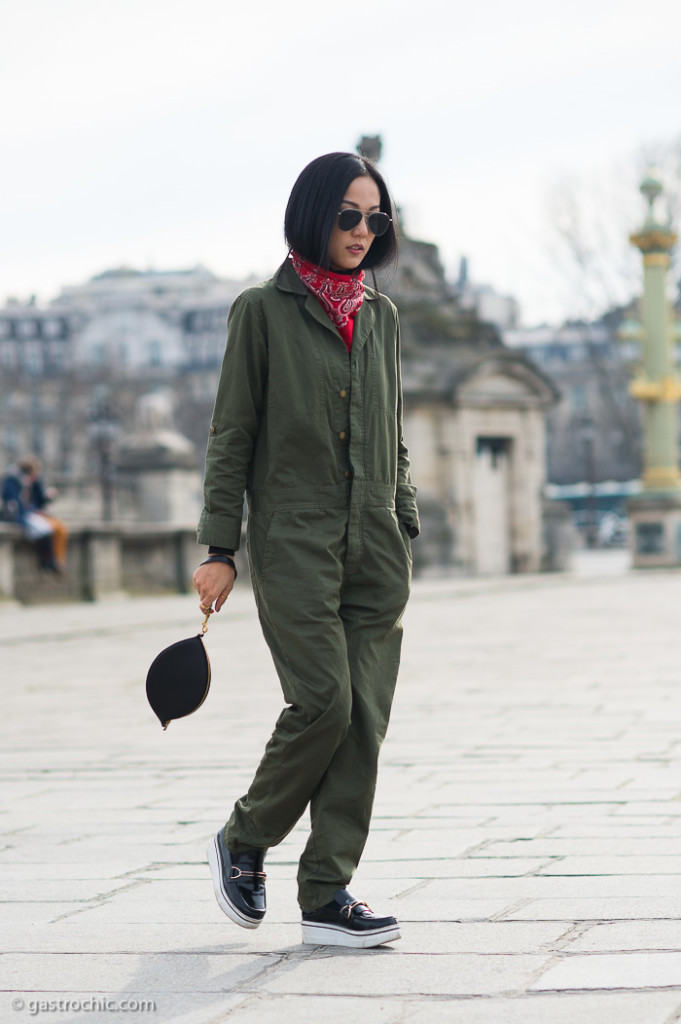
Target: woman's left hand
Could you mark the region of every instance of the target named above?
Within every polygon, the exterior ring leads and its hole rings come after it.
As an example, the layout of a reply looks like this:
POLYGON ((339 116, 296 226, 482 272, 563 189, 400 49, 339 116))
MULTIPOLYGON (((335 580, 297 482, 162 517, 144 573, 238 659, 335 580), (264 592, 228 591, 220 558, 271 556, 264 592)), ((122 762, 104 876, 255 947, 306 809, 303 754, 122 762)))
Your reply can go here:
POLYGON ((235 575, 233 568, 222 562, 215 561, 200 565, 193 574, 193 583, 200 600, 200 609, 204 615, 213 607, 216 612, 220 611, 232 590, 234 585, 235 575))

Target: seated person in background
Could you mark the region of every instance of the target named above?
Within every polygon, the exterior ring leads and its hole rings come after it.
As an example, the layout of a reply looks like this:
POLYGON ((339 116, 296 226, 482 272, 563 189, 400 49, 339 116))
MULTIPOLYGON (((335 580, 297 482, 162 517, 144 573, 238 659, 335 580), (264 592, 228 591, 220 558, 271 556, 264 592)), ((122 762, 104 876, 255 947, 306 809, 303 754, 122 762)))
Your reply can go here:
POLYGON ((65 570, 68 535, 68 530, 63 522, 47 514, 44 510, 56 495, 56 491, 45 487, 42 478, 42 464, 36 456, 30 456, 11 468, 2 481, 2 509, 1 518, 21 526, 26 537, 35 543, 39 564, 42 569, 60 573, 65 570))

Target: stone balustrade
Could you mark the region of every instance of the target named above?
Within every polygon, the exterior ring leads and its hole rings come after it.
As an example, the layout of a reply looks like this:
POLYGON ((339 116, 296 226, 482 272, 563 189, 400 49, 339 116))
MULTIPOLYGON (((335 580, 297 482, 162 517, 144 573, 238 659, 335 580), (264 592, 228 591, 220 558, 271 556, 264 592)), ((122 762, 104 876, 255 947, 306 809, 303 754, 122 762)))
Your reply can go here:
POLYGON ((206 548, 197 544, 194 529, 160 524, 138 525, 97 524, 73 528, 70 533, 67 572, 62 576, 38 568, 34 545, 24 538, 20 529, 12 524, 0 523, 0 601, 18 601, 24 604, 49 603, 68 601, 95 601, 120 594, 191 593, 193 571, 205 555, 206 548))

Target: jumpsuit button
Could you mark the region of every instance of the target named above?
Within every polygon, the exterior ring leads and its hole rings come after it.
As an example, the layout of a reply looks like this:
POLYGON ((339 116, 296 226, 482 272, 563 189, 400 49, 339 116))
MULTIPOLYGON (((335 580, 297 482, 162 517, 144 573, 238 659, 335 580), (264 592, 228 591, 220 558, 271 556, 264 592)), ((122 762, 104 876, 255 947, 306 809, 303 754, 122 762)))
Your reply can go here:
POLYGON ((346 470, 344 474, 345 479, 350 479, 352 474, 350 470, 346 470))
POLYGON ((217 431, 216 425, 212 424, 210 426, 210 435, 215 435, 217 431))
POLYGON ((341 389, 339 393, 339 396, 344 400, 347 396, 347 392, 345 389, 341 389))
POLYGON ((345 431, 341 431, 338 436, 340 440, 344 440, 346 436, 346 432, 345 431))

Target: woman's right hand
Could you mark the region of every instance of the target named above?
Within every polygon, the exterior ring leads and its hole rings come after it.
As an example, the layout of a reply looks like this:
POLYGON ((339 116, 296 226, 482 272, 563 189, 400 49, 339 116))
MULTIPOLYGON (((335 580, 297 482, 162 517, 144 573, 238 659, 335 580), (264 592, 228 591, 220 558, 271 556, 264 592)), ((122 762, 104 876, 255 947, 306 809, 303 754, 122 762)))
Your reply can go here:
POLYGON ((213 607, 216 612, 220 611, 232 590, 234 585, 235 577, 234 569, 227 564, 217 560, 200 565, 193 574, 193 585, 199 597, 201 610, 204 615, 213 607))

